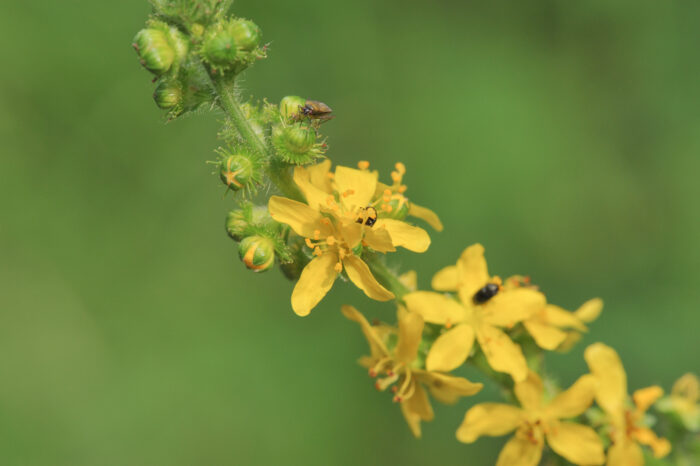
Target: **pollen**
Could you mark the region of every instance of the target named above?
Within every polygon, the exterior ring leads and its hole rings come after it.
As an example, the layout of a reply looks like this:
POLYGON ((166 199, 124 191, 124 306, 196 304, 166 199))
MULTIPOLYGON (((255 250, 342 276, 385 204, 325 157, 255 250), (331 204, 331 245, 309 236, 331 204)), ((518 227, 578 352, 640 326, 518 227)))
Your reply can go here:
POLYGON ((336 239, 332 236, 328 236, 326 239, 326 243, 330 246, 332 246, 336 243, 336 239))
POLYGON ((322 255, 322 251, 318 246, 314 248, 313 254, 317 256, 318 256, 322 255))
POLYGON ((396 171, 392 171, 391 174, 392 179, 395 183, 399 183, 401 181, 402 177, 400 173, 396 171))
POLYGON ((368 169, 370 165, 369 161, 359 161, 357 165, 360 170, 366 170, 368 169))
POLYGON ((321 233, 319 229, 315 229, 317 230, 314 230, 314 238, 315 240, 319 240, 320 236, 320 232, 321 233))
POLYGON ((401 185, 400 187, 399 185, 398 191, 399 193, 403 193, 407 190, 407 186, 405 185, 401 185))
POLYGON ((335 263, 334 270, 338 273, 342 272, 343 267, 341 262, 335 263))
POLYGON ((394 207, 388 204, 383 204, 381 209, 389 213, 392 212, 393 208, 394 207))
POLYGON ((352 195, 356 193, 355 192, 353 189, 349 189, 342 193, 343 198, 344 197, 347 198, 347 197, 352 195))
POLYGON ((308 238, 305 238, 305 242, 307 246, 311 249, 313 249, 315 246, 313 242, 308 238))
POLYGON ((406 173, 406 168, 404 164, 400 162, 398 162, 395 164, 395 168, 397 172, 402 175, 406 173))

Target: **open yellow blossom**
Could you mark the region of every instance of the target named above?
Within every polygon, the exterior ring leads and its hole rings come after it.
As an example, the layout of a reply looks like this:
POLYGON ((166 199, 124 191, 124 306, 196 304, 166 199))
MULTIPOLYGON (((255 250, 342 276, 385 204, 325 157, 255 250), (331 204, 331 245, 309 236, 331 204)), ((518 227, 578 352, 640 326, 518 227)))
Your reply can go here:
MULTIPOLYGON (((548 303, 530 317, 522 322, 524 326, 539 347, 547 350, 568 349, 580 338, 581 333, 588 331, 585 323, 596 319, 602 310, 603 304, 602 300, 597 297, 586 302, 575 312, 570 312, 558 306, 548 303)), ((530 282, 529 277, 513 276, 505 280, 504 287, 506 289, 526 287, 536 289, 530 282)))
POLYGON ((562 420, 575 417, 584 412, 592 403, 594 397, 596 382, 591 375, 583 375, 567 390, 559 394, 546 404, 543 399, 543 384, 535 372, 529 372, 525 380, 515 384, 514 391, 522 407, 496 403, 485 403, 476 405, 468 410, 463 421, 456 434, 458 440, 465 443, 472 443, 481 436, 501 436, 516 430, 515 434, 506 444, 498 457, 497 466, 536 466, 540 460, 545 440, 551 449, 572 463, 579 465, 601 465, 605 462, 604 448, 597 434, 592 428, 576 423, 562 420))
POLYGON ((628 404, 626 373, 619 357, 615 350, 601 343, 596 343, 589 346, 583 353, 592 375, 599 381, 596 392, 596 402, 605 412, 611 428, 610 433, 611 445, 609 449, 607 466, 640 466, 644 464, 643 453, 639 444, 651 446, 655 457, 659 458, 668 454, 671 448, 669 441, 659 437, 642 423, 646 411, 655 401, 663 395, 663 391, 658 385, 636 390, 632 396, 634 408, 628 404))
POLYGON ((305 180, 317 179, 323 172, 317 165, 308 170, 298 167, 295 177, 308 203, 304 203, 278 196, 272 196, 269 201, 268 208, 273 219, 288 225, 299 235, 303 237, 315 256, 303 271, 292 295, 292 306, 297 315, 306 316, 329 291, 338 275, 344 268, 349 279, 372 299, 383 301, 391 299, 395 296, 375 279, 366 263, 360 257, 362 248, 367 247, 382 253, 393 251, 399 246, 417 252, 424 252, 430 244, 430 238, 424 230, 393 219, 378 219, 366 208, 376 188, 377 174, 344 167, 338 167, 331 183, 332 194, 324 192, 305 180))
POLYGON ((700 381, 697 376, 691 373, 687 373, 678 379, 674 384, 670 394, 659 401, 655 406, 661 411, 667 413, 675 413, 680 419, 685 428, 692 432, 696 432, 700 431, 700 381))
POLYGON ((399 308, 398 315, 398 329, 387 326, 371 326, 364 316, 352 306, 343 306, 342 311, 347 318, 359 324, 369 345, 370 355, 360 359, 360 363, 369 370, 370 377, 384 376, 376 380, 375 387, 383 391, 390 387, 394 393, 393 401, 400 403, 402 413, 412 432, 417 437, 421 437, 421 421, 431 421, 435 415, 424 387, 427 387, 435 398, 444 403, 455 403, 460 397, 473 395, 481 390, 484 384, 471 382, 465 378, 452 376, 444 373, 426 370, 424 366, 424 355, 420 351, 424 322, 418 314, 408 313, 405 309, 399 308), (395 342, 394 347, 389 342, 395 342))
MULTIPOLYGON (((443 226, 438 216, 431 210, 408 201, 404 194, 407 187, 401 183, 407 168, 401 163, 397 163, 392 176, 393 184, 387 185, 377 181, 373 192, 368 203, 362 207, 370 207, 376 210, 378 215, 378 225, 387 224, 391 235, 391 229, 395 228, 394 221, 401 220, 407 216, 411 216, 423 220, 437 231, 443 231, 443 226)), ((295 167, 294 176, 295 182, 300 188, 310 202, 314 199, 322 202, 325 195, 332 194, 337 187, 335 185, 338 166, 335 173, 330 172, 331 164, 330 160, 326 160, 318 164, 310 167, 295 167)), ((369 162, 364 161, 358 163, 359 171, 373 175, 376 180, 377 172, 369 172, 369 162)))
POLYGON ((509 328, 521 321, 529 318, 547 304, 544 295, 531 288, 501 288, 499 278, 489 276, 485 259, 483 246, 476 244, 464 250, 457 264, 446 268, 437 273, 433 279, 433 288, 443 291, 457 291, 460 302, 440 293, 421 291, 407 294, 403 298, 409 311, 419 314, 428 322, 444 325, 447 329, 435 342, 428 355, 426 363, 429 370, 450 371, 461 365, 468 358, 476 338, 490 366, 495 370, 510 374, 516 382, 527 378, 528 367, 520 346, 513 342, 501 327, 509 328), (493 295, 484 300, 483 295, 487 291, 493 295))

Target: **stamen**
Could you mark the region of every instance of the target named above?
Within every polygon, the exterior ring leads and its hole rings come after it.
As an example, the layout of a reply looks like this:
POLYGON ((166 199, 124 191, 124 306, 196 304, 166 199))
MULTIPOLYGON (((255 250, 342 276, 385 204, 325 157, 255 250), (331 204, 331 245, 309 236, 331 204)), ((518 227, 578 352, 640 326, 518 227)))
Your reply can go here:
POLYGON ((377 363, 371 368, 369 370, 369 375, 372 377, 376 377, 378 373, 382 370, 383 366, 391 360, 391 358, 389 357, 384 357, 380 359, 379 359, 377 363))
POLYGON ((404 164, 400 162, 397 162, 395 165, 396 171, 400 173, 398 174, 404 175, 406 172, 406 168, 404 164))
POLYGON ((396 171, 392 171, 391 174, 392 179, 395 183, 399 183, 400 182, 402 178, 400 174, 396 171))
POLYGON ((314 249, 313 254, 317 256, 321 256, 323 253, 321 249, 318 246, 314 249))
POLYGON ((330 246, 334 245, 336 242, 336 238, 335 240, 334 236, 328 236, 326 239, 326 243, 330 246))
POLYGON ((343 266, 342 267, 342 262, 335 263, 334 270, 338 273, 342 272, 343 266))
POLYGON ((400 187, 399 185, 398 191, 399 193, 403 193, 407 190, 407 186, 405 185, 401 185, 400 187))
POLYGON ((383 204, 382 206, 382 210, 386 211, 388 213, 392 212, 393 208, 393 206, 388 204, 383 204))
POLYGON ((352 195, 356 192, 352 189, 349 189, 342 193, 342 196, 346 198, 347 197, 352 195))
POLYGON ((368 169, 370 165, 369 161, 359 161, 358 163, 358 167, 360 170, 364 170, 368 169))
POLYGON ((415 383, 416 382, 412 383, 411 370, 406 370, 404 381, 401 387, 397 393, 394 397, 393 402, 401 402, 406 399, 410 398, 415 392, 415 383))
POLYGON ((314 249, 315 245, 309 238, 305 238, 305 242, 308 248, 309 247, 310 249, 314 249))
POLYGON ((386 197, 390 198, 392 194, 392 191, 389 189, 385 189, 383 193, 383 195, 386 199, 386 197))
POLYGON ((378 379, 375 384, 375 387, 379 390, 383 391, 387 388, 392 385, 398 380, 399 376, 395 374, 392 376, 378 379))
POLYGON ((319 240, 320 238, 320 233, 321 233, 319 229, 315 229, 317 230, 314 230, 314 238, 315 240, 319 240))

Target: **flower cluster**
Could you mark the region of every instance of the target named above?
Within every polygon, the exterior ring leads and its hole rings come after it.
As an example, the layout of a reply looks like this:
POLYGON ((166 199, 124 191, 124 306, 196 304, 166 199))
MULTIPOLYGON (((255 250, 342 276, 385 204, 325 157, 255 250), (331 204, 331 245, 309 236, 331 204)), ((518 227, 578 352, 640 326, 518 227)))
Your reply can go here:
POLYGON ((155 77, 154 101, 172 119, 206 105, 219 108, 225 115, 214 172, 236 203, 225 219, 226 232, 238 245, 238 256, 246 268, 259 273, 278 267, 294 283, 290 307, 298 316, 308 316, 338 281, 349 281, 374 301, 392 301, 396 324, 379 320, 372 324, 354 306, 342 306, 343 316, 358 324, 369 346, 369 354, 360 359, 379 391, 391 390, 413 435, 421 437, 421 423, 435 418, 430 398, 449 405, 479 393, 489 381, 502 387, 507 402, 482 402, 470 406, 456 432, 457 441, 470 444, 483 436, 510 435, 497 460, 496 465, 535 466, 547 454, 581 465, 635 466, 644 464, 645 455, 663 458, 671 454, 678 464, 692 464, 700 427, 700 381, 689 373, 678 380, 667 397, 658 385, 628 393, 626 372, 616 351, 600 342, 587 347, 583 356, 590 370, 563 391, 543 365, 546 351, 564 352, 573 347, 601 313, 603 301, 595 297, 571 312, 548 302, 544 293, 527 276, 517 275, 503 279, 489 272, 482 244, 468 246, 455 263, 438 271, 432 279, 432 290, 418 290, 416 272, 398 273, 387 264, 387 256, 401 248, 420 254, 428 250, 432 239, 427 231, 413 222, 423 222, 439 233, 444 228, 437 214, 406 196, 406 165, 398 162, 384 182, 365 159, 355 167, 335 166, 326 157, 328 146, 321 133, 322 124, 334 119, 333 108, 323 102, 298 96, 285 96, 279 104, 241 100, 236 78, 246 69, 268 54, 268 45, 261 45, 262 32, 254 22, 228 14, 231 0, 152 0, 154 11, 145 28, 137 33, 132 44, 142 65, 155 77), (472 381, 456 373, 466 364, 479 369, 486 381, 472 381))

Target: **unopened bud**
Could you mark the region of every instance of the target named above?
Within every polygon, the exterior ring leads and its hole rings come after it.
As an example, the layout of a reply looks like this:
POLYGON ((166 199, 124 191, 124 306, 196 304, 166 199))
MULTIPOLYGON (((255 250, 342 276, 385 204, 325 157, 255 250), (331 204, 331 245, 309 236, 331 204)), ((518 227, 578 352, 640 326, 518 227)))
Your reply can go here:
POLYGON ((159 83, 156 88, 153 95, 154 100, 158 107, 165 110, 175 109, 181 105, 183 96, 182 91, 182 87, 178 81, 174 80, 167 80, 159 83))
POLYGON ((219 173, 222 182, 231 189, 235 191, 239 190, 247 185, 252 181, 254 173, 254 164, 247 155, 238 154, 224 156, 221 160, 219 173))
POLYGON ((304 107, 307 99, 297 96, 286 96, 281 100, 280 105, 280 112, 285 121, 289 122, 294 120, 298 118, 300 114, 300 108, 304 107))
POLYGON ((146 28, 137 33, 132 44, 139 56, 141 64, 147 69, 156 75, 160 75, 168 71, 173 63, 176 54, 174 49, 169 43, 166 32, 159 29, 146 28))
POLYGON ((269 269, 274 265, 275 251, 273 240, 260 236, 250 236, 243 239, 239 246, 239 255, 246 267, 256 272, 261 272, 269 269))
POLYGON ((300 123, 290 125, 280 124, 273 127, 272 132, 272 142, 280 158, 286 162, 298 165, 308 164, 312 162, 318 157, 323 156, 323 146, 316 142, 317 136, 316 131, 308 125, 300 123))
POLYGON ((212 28, 207 34, 204 40, 201 53, 205 60, 215 68, 228 69, 234 65, 238 54, 238 46, 229 23, 219 23, 212 28))
POLYGON ((260 41, 261 35, 260 29, 256 24, 249 20, 238 19, 232 22, 230 30, 237 45, 242 51, 250 51, 257 47, 260 41))

